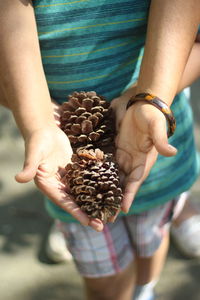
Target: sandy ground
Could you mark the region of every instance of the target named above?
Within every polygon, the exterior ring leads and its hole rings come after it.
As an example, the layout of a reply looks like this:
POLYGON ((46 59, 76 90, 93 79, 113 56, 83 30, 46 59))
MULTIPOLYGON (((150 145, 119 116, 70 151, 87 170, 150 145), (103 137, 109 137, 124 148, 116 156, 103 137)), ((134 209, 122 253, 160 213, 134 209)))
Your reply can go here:
MULTIPOLYGON (((47 234, 52 221, 47 215, 43 206, 42 196, 36 189, 32 183, 24 185, 19 184, 15 182, 13 177, 21 168, 23 161, 23 142, 15 126, 11 114, 6 110, 0 107, 0 300, 68 300, 82 300, 83 289, 81 280, 74 266, 73 262, 62 264, 52 264, 45 255, 45 247, 47 234)), ((200 287, 199 283, 200 273, 200 259, 187 259, 180 254, 171 243, 169 255, 160 281, 157 288, 158 299, 163 300, 200 300, 200 287)), ((199 149, 200 149, 200 100, 198 96, 200 92, 200 81, 192 86, 192 95, 195 119, 195 132, 199 149)), ((192 187, 192 195, 194 200, 200 208, 200 180, 192 187)))

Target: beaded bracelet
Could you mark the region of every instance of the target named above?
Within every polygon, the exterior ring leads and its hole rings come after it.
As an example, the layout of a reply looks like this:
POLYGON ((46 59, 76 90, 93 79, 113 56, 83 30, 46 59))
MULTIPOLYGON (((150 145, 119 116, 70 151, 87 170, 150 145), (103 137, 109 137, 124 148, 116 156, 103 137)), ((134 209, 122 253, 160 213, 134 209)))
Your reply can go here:
POLYGON ((126 109, 127 109, 131 106, 138 101, 144 101, 156 107, 157 108, 164 114, 168 124, 168 137, 172 136, 174 134, 176 127, 176 121, 172 111, 166 103, 156 96, 148 93, 141 93, 134 96, 128 101, 126 109))

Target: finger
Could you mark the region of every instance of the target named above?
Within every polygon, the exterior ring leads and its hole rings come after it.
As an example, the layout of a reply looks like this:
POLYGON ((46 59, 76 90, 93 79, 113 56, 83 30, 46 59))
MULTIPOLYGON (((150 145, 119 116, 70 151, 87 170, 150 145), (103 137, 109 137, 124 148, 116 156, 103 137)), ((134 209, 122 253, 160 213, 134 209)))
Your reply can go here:
POLYGON ((116 159, 118 164, 120 168, 125 174, 129 174, 131 172, 132 158, 132 157, 129 153, 122 150, 118 148, 116 152, 116 159))
POLYGON ((54 111, 54 117, 56 125, 59 127, 61 126, 60 114, 58 112, 54 111))
POLYGON ((161 155, 166 156, 172 156, 176 155, 177 151, 177 149, 168 143, 167 131, 166 126, 166 121, 162 119, 157 119, 153 121, 151 125, 151 135, 153 140, 154 146, 155 144, 156 149, 161 155))
POLYGON ((56 125, 60 128, 61 127, 61 123, 60 120, 55 119, 55 121, 56 125))
POLYGON ((87 215, 82 211, 81 210, 74 201, 74 199, 69 195, 63 192, 63 197, 58 201, 53 201, 64 210, 72 215, 75 219, 79 221, 82 225, 87 226, 89 225, 90 221, 87 215))
POLYGON ((57 104, 52 98, 53 112, 55 121, 57 126, 60 127, 61 123, 60 121, 61 111, 61 105, 57 104))
POLYGON ((90 220, 88 225, 90 226, 95 230, 99 232, 101 232, 103 230, 104 226, 103 222, 99 219, 95 218, 97 219, 92 219, 90 220))
POLYGON ((128 177, 125 183, 125 188, 124 195, 121 208, 123 212, 127 213, 129 210, 131 205, 138 190, 144 179, 145 173, 145 166, 143 165, 141 165, 134 169, 128 177))
POLYGON ((119 169, 119 173, 120 185, 123 186, 124 186, 125 178, 126 180, 125 173, 120 170, 119 169))
POLYGON ((127 178, 125 182, 125 188, 124 197, 122 203, 122 210, 126 213, 128 212, 137 192, 141 185, 147 177, 149 173, 157 158, 158 153, 157 152, 155 148, 153 147, 151 151, 147 154, 149 155, 144 156, 138 166, 133 169, 133 170, 127 178))
POLYGON ((142 183, 143 182, 140 181, 136 182, 131 182, 128 187, 129 191, 126 191, 124 194, 123 203, 122 201, 122 206, 121 208, 124 213, 128 213, 129 210, 134 200, 136 194, 139 188, 142 183))
POLYGON ((89 219, 87 215, 83 212, 81 210, 74 201, 74 200, 69 194, 65 192, 63 183, 59 181, 55 181, 50 178, 46 178, 42 176, 37 175, 35 179, 35 182, 39 189, 54 203, 65 211, 69 213, 83 225, 88 226, 89 224, 89 219))
POLYGON ((23 170, 17 174, 16 173, 15 180, 20 183, 25 183, 31 181, 36 176, 37 170, 39 163, 34 165, 30 164, 25 162, 23 170))
POLYGON ((69 213, 83 225, 86 226, 90 226, 95 230, 99 232, 100 232, 103 230, 104 226, 103 222, 99 219, 89 219, 89 217, 78 207, 74 201, 70 196, 71 195, 65 195, 65 197, 62 201, 62 204, 60 200, 59 203, 61 203, 61 207, 69 213))
POLYGON ((25 160, 23 170, 16 175, 15 178, 17 182, 21 183, 25 183, 31 181, 36 175, 41 159, 41 155, 35 149, 35 147, 31 148, 32 147, 29 147, 26 152, 25 156, 25 160))
POLYGON ((109 222, 114 223, 118 216, 121 210, 118 210, 115 215, 110 218, 109 221, 109 222))

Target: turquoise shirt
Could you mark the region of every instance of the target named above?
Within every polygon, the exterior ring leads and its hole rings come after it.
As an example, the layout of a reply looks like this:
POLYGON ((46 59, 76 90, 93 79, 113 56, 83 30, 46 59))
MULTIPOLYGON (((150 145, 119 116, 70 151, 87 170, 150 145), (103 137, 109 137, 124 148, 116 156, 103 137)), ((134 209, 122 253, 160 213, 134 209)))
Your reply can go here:
MULTIPOLYGON (((33 3, 35 12, 43 64, 51 96, 59 103, 66 101, 68 95, 74 91, 83 90, 87 91, 94 90, 99 94, 105 96, 109 101, 118 96, 137 79, 143 52, 150 1, 134 0, 130 1, 116 0, 79 0, 75 1, 59 0, 35 0, 33 3)), ((128 214, 143 212, 170 200, 182 192, 190 188, 198 175, 199 167, 194 143, 192 114, 190 106, 184 93, 180 93, 175 99, 172 106, 177 122, 176 132, 169 142, 178 149, 178 154, 170 158, 159 156, 148 177, 141 187, 128 214)), ((75 219, 47 199, 46 206, 51 215, 64 221, 75 221, 75 219)))

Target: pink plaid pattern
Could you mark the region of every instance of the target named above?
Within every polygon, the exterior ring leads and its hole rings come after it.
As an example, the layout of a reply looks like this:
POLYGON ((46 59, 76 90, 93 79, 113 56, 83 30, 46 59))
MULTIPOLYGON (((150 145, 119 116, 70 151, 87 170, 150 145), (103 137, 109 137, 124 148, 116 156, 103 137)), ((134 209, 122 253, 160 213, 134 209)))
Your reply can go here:
POLYGON ((86 227, 76 223, 69 223, 60 222, 60 227, 65 235, 68 248, 72 254, 78 270, 83 277, 101 277, 113 275, 125 269, 134 259, 134 253, 141 257, 148 257, 152 256, 159 246, 162 240, 164 234, 168 231, 170 223, 174 214, 177 214, 177 210, 181 207, 180 203, 183 199, 178 198, 163 205, 143 213, 135 215, 119 217, 114 223, 107 224, 102 232, 97 232, 90 227, 86 227))

